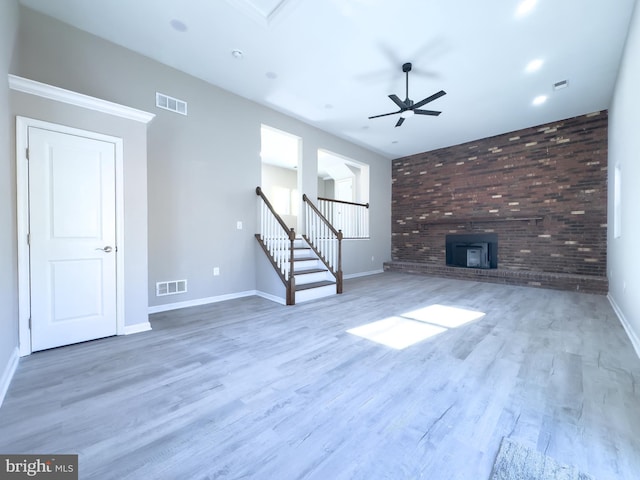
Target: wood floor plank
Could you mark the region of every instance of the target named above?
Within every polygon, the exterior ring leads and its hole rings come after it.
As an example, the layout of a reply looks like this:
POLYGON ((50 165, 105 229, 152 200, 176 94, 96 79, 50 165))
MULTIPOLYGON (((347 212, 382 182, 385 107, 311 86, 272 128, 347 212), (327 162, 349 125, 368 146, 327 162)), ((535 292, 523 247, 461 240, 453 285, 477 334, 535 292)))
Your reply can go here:
POLYGON ((635 480, 640 467, 640 362, 605 296, 433 278, 390 272, 346 281, 344 294, 286 308, 256 296, 152 315, 152 331, 124 337, 114 337, 32 354, 22 359, 0 412, 0 453, 79 453, 81 478, 94 479, 390 479, 487 479, 503 436, 517 439, 564 463, 572 464, 600 479, 635 480), (483 312, 483 317, 421 341, 399 351, 346 331, 385 318, 407 319, 414 312, 434 304, 483 312))

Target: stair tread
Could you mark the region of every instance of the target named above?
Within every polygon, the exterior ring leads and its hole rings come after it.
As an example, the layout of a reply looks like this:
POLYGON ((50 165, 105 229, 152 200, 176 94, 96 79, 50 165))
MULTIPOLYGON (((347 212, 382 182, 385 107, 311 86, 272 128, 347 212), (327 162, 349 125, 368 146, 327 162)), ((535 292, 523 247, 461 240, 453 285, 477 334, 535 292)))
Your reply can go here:
POLYGON ((302 274, 320 273, 329 271, 325 268, 308 268, 306 269, 296 269, 294 272, 295 275, 302 274))
POLYGON ((318 257, 316 256, 308 256, 304 257, 295 257, 295 263, 302 261, 305 261, 318 260, 318 257))
POLYGON ((334 281, 318 281, 320 282, 315 282, 306 284, 296 285, 296 291, 306 290, 308 289, 321 287, 330 285, 334 285, 337 283, 334 281))

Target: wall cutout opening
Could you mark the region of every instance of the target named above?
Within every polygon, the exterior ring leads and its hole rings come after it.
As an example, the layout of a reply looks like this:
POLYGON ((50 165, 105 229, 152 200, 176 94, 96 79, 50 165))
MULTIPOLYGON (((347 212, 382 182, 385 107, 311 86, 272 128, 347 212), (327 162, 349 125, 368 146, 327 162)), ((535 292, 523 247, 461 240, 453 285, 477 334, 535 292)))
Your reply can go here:
POLYGON ((342 231, 345 238, 369 238, 369 166, 338 154, 322 149, 318 149, 318 207, 335 228, 342 231))
POLYGON ((277 212, 289 228, 299 230, 298 221, 301 196, 299 192, 299 166, 301 155, 302 138, 265 125, 261 125, 261 150, 260 154, 262 163, 261 174, 261 188, 277 212))

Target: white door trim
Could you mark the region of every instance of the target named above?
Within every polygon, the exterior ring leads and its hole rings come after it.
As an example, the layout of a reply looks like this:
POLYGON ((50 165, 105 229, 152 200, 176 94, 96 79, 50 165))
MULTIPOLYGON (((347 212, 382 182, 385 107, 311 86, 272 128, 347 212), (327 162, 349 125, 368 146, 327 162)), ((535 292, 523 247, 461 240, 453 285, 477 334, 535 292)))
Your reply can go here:
POLYGON ((30 279, 28 234, 29 230, 29 195, 27 150, 28 144, 28 128, 33 127, 113 143, 115 148, 116 212, 116 244, 117 248, 116 265, 116 299, 117 335, 125 335, 124 316, 124 294, 125 290, 124 275, 124 239, 123 150, 123 139, 29 118, 16 116, 16 170, 17 192, 18 273, 19 279, 18 287, 19 301, 18 305, 20 356, 25 356, 32 353, 30 328, 29 321, 31 315, 30 308, 30 279))

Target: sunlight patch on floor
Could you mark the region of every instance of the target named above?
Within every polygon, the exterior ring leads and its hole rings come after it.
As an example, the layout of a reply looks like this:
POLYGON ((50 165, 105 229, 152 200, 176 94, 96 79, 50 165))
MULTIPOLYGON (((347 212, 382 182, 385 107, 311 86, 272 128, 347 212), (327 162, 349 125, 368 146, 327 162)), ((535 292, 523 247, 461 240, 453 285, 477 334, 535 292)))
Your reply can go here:
POLYGON ((373 322, 347 330, 346 332, 389 347, 400 350, 449 330, 469 323, 483 317, 486 313, 460 308, 435 304, 423 308, 373 322))
POLYGON ((429 323, 445 327, 449 329, 456 328, 483 317, 486 313, 455 307, 436 304, 423 308, 402 314, 402 317, 429 323))
POLYGON ((446 330, 445 328, 400 317, 391 317, 367 324, 346 331, 347 332, 390 347, 396 349, 403 349, 413 344, 441 333, 446 330))

